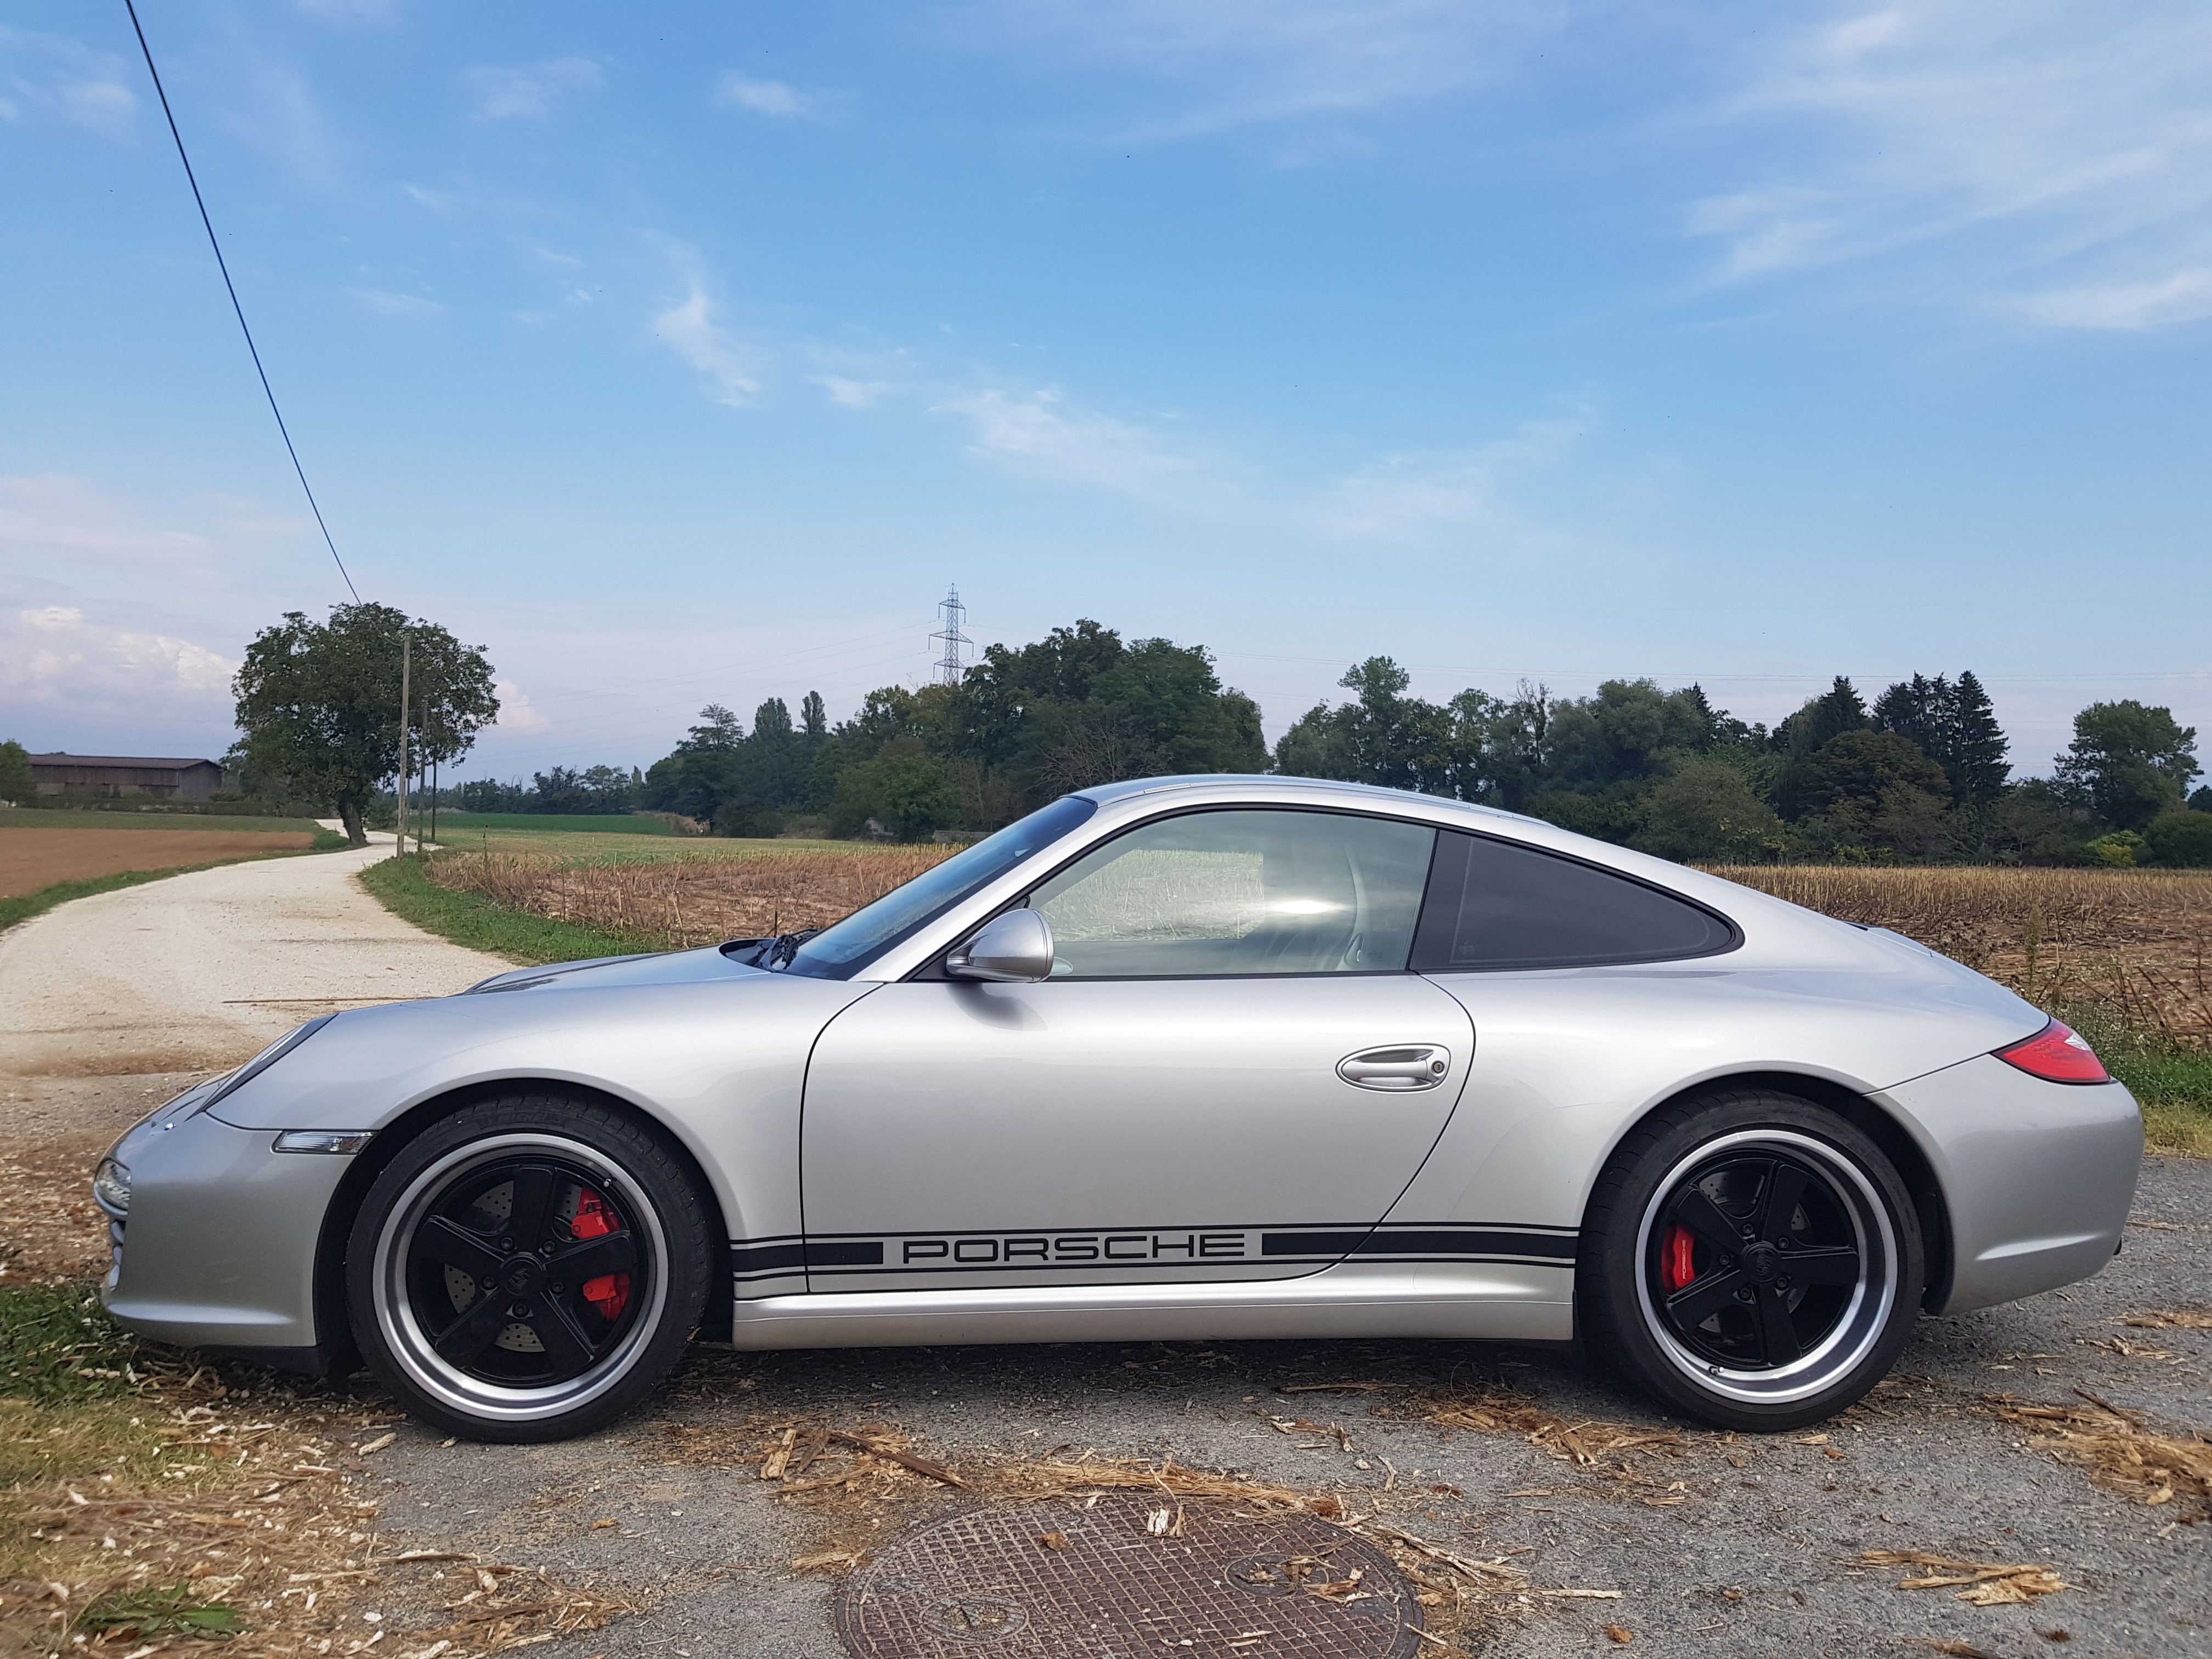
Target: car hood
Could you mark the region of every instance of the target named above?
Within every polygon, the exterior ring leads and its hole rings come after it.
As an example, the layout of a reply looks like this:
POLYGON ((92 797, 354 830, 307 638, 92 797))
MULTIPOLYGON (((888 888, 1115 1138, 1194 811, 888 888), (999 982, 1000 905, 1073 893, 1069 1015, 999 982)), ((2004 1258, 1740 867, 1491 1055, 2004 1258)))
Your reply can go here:
POLYGON ((726 1097, 746 1073, 802 1066, 814 1038, 831 1017, 877 987, 746 969, 709 949, 517 971, 453 996, 349 1010, 216 1104, 211 1115, 240 1128, 378 1130, 416 1104, 455 1091, 507 1082, 580 1085, 645 1108, 726 1097))

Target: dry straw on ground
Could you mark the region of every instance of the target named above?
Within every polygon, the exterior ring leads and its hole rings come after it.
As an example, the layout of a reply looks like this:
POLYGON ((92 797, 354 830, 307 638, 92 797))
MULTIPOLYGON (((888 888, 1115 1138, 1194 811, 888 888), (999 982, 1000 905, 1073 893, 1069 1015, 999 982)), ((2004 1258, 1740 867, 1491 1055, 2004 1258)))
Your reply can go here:
POLYGON ((1843 920, 1891 928, 2008 984, 2040 1006, 2093 1012, 2133 1035, 2160 1037, 2184 1048, 2212 1048, 2212 872, 2004 868, 1978 866, 1890 867, 1784 866, 1722 867, 1713 872, 1843 920))
POLYGON ((485 896, 502 908, 573 923, 657 945, 688 947, 825 927, 933 866, 954 849, 929 846, 855 848, 835 853, 763 851, 757 856, 631 862, 580 862, 498 853, 452 854, 432 860, 428 874, 440 885, 485 896))
POLYGON ((2082 1404, 2027 1405, 2001 1402, 1996 1415, 2033 1431, 2038 1448, 2086 1471, 2093 1480, 2153 1507, 2178 1503, 2179 1519, 2200 1520, 2212 1515, 2212 1437, 2200 1431, 2180 1435, 2160 1434, 2145 1425, 2142 1419, 2081 1390, 2082 1404))
POLYGON ((2072 1587, 2047 1563, 1990 1563, 1950 1558, 1917 1551, 1866 1550, 1858 1559, 1867 1566, 1923 1568, 1922 1574, 1903 1579, 1897 1587, 1903 1590, 1961 1586, 1955 1599, 1982 1606, 2027 1603, 2072 1587))

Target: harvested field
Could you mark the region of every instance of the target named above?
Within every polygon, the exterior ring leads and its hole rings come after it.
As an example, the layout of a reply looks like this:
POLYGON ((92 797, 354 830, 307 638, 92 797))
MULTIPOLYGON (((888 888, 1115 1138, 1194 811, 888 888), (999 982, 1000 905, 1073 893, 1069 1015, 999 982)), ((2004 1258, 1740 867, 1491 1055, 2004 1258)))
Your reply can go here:
POLYGON ((757 856, 641 862, 566 862, 495 853, 448 855, 432 861, 430 878, 440 885, 482 896, 501 906, 635 939, 641 944, 694 947, 731 939, 799 931, 828 925, 933 866, 954 849, 933 847, 855 848, 848 851, 762 852, 757 856))
POLYGON ((1966 867, 1722 866, 1714 873, 1844 920, 1892 928, 2007 984, 2039 1006, 2093 1018, 2100 1027, 2191 1049, 2212 1048, 2212 977, 2206 961, 2212 941, 2212 872, 1966 867))
POLYGON ((278 832, 209 829, 167 830, 0 827, 0 897, 17 897, 57 884, 134 871, 158 870, 214 862, 264 852, 307 849, 314 842, 313 824, 300 830, 278 832))

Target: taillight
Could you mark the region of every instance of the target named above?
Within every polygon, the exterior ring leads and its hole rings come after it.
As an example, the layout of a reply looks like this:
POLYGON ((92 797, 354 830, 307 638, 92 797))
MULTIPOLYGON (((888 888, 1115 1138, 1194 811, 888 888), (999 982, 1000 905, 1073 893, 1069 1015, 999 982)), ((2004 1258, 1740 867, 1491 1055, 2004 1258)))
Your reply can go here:
POLYGON ((1995 1052, 1996 1057, 2033 1076, 2050 1081, 2070 1084, 2100 1084, 2110 1080, 2110 1076, 2087 1042, 2055 1018, 2039 1034, 1995 1052))

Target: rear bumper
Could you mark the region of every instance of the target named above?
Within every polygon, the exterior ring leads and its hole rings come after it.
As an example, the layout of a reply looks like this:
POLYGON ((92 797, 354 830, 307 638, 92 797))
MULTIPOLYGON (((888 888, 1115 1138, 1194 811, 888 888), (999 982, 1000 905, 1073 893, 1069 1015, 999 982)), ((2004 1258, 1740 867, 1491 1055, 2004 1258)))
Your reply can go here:
POLYGON ((350 1161, 343 1157, 275 1153, 271 1132, 237 1129, 204 1114, 173 1122, 159 1113, 118 1141, 113 1155, 132 1170, 129 1217, 112 1230, 116 1249, 101 1298, 113 1317, 144 1336, 183 1346, 253 1351, 271 1363, 300 1365, 296 1355, 317 1346, 314 1290, 317 1247, 324 1214, 350 1161))
POLYGON ((1934 1312, 1955 1313, 2008 1301, 2091 1277, 2112 1259, 2122 1240, 2139 1172, 2144 1137, 2139 1109, 2130 1092, 2118 1082, 2091 1085, 2055 1084, 2036 1079, 1992 1056, 1984 1056, 1890 1089, 1883 1095, 1917 1131, 1944 1194, 1950 1222, 1952 1273, 1948 1292, 1934 1312))

